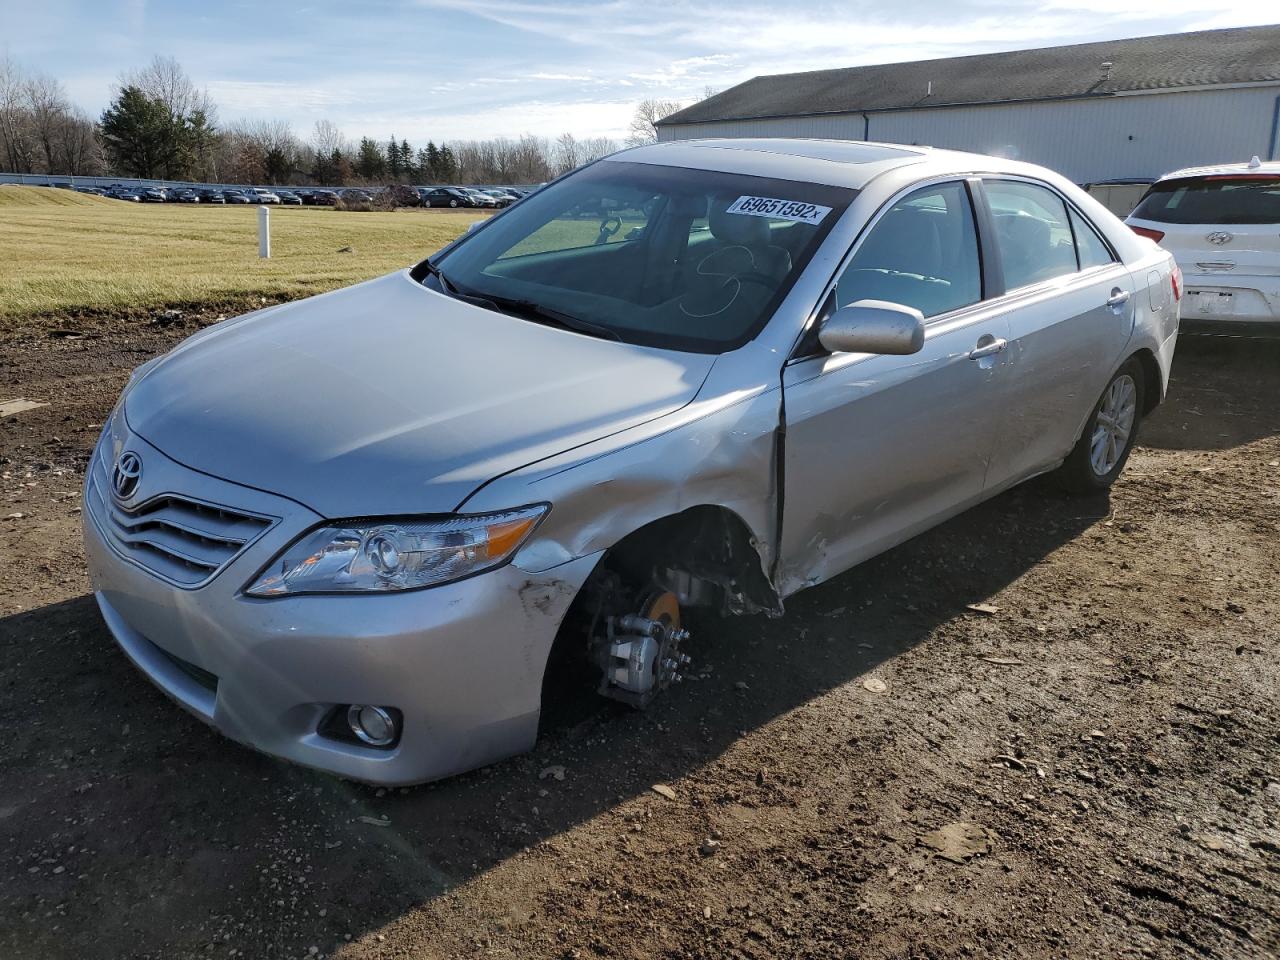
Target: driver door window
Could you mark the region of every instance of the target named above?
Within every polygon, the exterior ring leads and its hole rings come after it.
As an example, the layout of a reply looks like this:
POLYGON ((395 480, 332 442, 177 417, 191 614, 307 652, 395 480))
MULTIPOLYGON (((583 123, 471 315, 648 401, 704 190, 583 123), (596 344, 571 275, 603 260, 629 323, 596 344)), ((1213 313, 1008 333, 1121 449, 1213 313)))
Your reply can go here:
POLYGON ((973 210, 965 183, 953 182, 923 188, 894 203, 871 228, 836 284, 837 305, 842 306, 864 299, 887 301, 919 309, 928 318, 973 304, 982 299, 981 269, 973 210))

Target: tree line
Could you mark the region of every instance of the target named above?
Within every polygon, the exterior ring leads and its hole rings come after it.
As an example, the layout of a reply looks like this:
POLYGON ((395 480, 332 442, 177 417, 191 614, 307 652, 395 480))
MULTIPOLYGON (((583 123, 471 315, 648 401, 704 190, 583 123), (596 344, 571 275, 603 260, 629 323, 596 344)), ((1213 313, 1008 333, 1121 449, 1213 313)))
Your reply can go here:
MULTIPOLYGON (((174 58, 156 56, 148 66, 122 76, 106 109, 96 120, 71 102, 58 79, 24 70, 15 60, 0 56, 0 164, 5 172, 84 176, 115 176, 226 183, 277 184, 309 182, 327 186, 398 183, 539 183, 620 149, 620 144, 607 137, 578 138, 568 131, 553 138, 529 133, 520 136, 414 144, 403 138, 350 140, 331 120, 319 120, 307 137, 298 136, 286 120, 219 122, 217 107, 207 92, 197 87, 174 58)), ((657 140, 655 122, 683 106, 675 101, 645 100, 636 107, 626 143, 636 145, 657 140)))

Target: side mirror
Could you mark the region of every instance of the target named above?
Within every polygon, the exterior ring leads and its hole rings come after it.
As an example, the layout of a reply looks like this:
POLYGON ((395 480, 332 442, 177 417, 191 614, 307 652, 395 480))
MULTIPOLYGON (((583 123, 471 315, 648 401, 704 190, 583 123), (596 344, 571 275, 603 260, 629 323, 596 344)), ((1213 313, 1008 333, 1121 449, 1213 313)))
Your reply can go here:
POLYGON ((819 341, 824 348, 832 352, 861 353, 888 355, 907 355, 919 352, 923 347, 925 335, 923 314, 917 309, 903 305, 879 300, 861 300, 838 309, 828 318, 819 331, 819 341))

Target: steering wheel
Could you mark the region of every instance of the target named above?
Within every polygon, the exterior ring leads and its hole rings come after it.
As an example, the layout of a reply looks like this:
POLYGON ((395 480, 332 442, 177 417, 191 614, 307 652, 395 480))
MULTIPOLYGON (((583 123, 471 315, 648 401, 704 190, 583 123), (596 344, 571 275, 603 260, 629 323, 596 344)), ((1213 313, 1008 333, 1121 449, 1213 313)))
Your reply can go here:
POLYGON ((605 243, 611 238, 618 233, 622 226, 621 218, 616 217, 608 217, 601 221, 598 234, 594 241, 594 245, 600 245, 605 243))

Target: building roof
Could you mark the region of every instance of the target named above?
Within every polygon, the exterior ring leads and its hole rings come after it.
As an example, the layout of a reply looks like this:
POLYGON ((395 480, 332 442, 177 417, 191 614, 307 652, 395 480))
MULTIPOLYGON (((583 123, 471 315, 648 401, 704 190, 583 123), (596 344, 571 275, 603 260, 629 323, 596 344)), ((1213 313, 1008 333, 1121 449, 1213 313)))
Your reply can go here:
POLYGON ((885 64, 756 77, 691 106, 660 121, 661 125, 904 109, 939 106, 1086 97, 1197 86, 1280 80, 1280 24, 1175 34, 922 61, 885 64))

